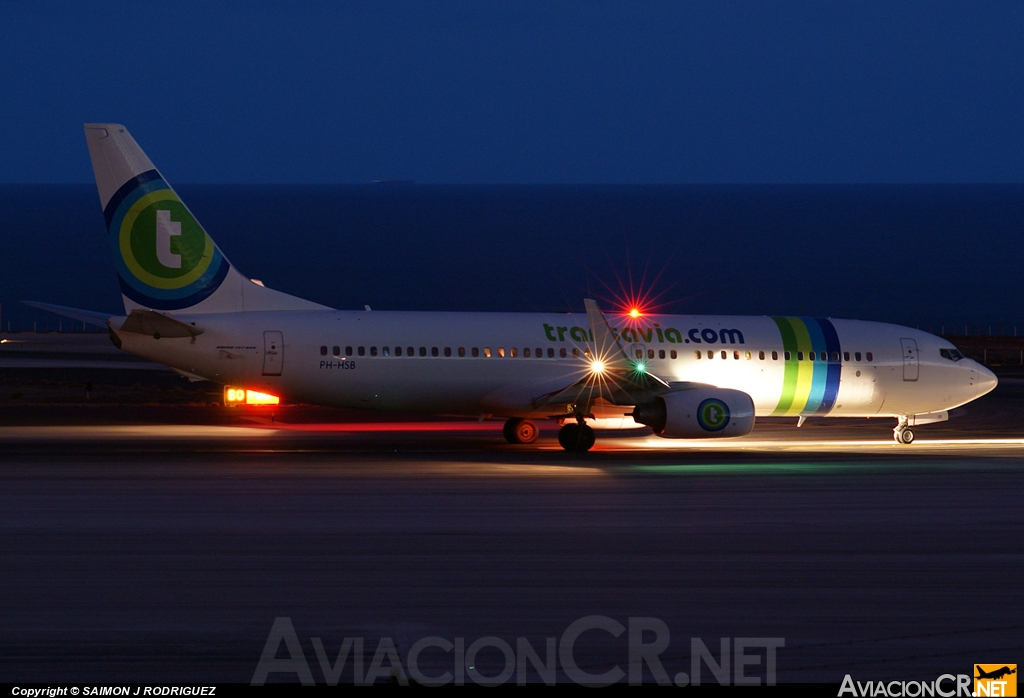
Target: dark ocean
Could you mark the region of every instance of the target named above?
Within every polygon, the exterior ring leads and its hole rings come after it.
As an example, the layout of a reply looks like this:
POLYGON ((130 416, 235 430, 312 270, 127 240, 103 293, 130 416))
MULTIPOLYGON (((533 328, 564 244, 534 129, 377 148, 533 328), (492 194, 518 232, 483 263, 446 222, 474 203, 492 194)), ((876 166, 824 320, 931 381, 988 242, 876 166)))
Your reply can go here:
MULTIPOLYGON (((339 308, 476 311, 582 311, 582 299, 590 294, 609 306, 631 293, 644 293, 662 312, 811 315, 891 321, 934 331, 1024 332, 1024 303, 1019 272, 1024 255, 1024 185, 454 186, 403 184, 176 187, 179 194, 236 267, 273 288, 339 308)), ((18 300, 36 300, 114 313, 123 311, 96 191, 91 185, 0 185, 3 254, 0 258, 0 322, 5 329, 57 327, 60 318, 19 305, 18 300)))

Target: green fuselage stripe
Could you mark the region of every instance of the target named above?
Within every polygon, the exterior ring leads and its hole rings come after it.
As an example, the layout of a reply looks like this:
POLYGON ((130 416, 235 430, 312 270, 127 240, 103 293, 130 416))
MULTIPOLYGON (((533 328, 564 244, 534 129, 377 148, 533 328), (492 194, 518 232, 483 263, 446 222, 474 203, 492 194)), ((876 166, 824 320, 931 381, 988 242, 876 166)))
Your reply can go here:
POLYGON ((783 343, 784 352, 790 352, 790 360, 784 360, 784 373, 783 384, 780 399, 772 415, 776 416, 785 415, 791 406, 795 396, 799 369, 799 365, 796 359, 797 339, 792 327, 789 322, 788 318, 778 317, 772 317, 779 328, 783 343))

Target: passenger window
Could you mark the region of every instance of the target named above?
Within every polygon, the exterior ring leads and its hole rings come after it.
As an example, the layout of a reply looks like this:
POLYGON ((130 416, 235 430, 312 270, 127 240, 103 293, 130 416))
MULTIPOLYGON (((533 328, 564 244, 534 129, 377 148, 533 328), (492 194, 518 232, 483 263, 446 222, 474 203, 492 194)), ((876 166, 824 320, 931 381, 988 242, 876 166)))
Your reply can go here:
POLYGON ((764 351, 759 351, 759 360, 765 360, 766 356, 764 351))
POLYGON ((572 351, 572 355, 575 359, 579 357, 579 349, 577 348, 573 348, 572 351))
POLYGON ((465 357, 466 353, 465 348, 463 347, 459 347, 458 350, 458 356, 461 357, 465 357))
POLYGON ((677 359, 677 351, 675 350, 671 350, 670 353, 670 358, 674 360, 675 359, 677 359))
POLYGON ((724 350, 722 350, 721 353, 721 357, 723 360, 727 358, 727 352, 724 350))
MULTIPOLYGON (((791 352, 785 350, 784 355, 784 360, 786 361, 790 361, 791 359, 791 352)), ((774 356, 774 351, 773 354, 774 356)))
POLYGON ((518 352, 517 348, 513 347, 514 348, 510 348, 510 356, 511 358, 515 358, 518 356, 518 352))
POLYGON ((866 358, 867 362, 871 362, 873 361, 873 357, 872 352, 867 352, 866 354, 866 358))
POLYGON ((855 361, 860 362, 861 360, 861 353, 859 352, 855 352, 854 357, 855 357, 855 361))
POLYGON ((346 356, 350 356, 353 354, 353 350, 351 346, 346 346, 345 348, 345 352, 346 356))
POLYGON ((505 350, 503 347, 499 347, 497 351, 498 356, 503 358, 505 355, 505 350))
POLYGON ((383 347, 382 350, 382 355, 386 357, 390 356, 389 349, 388 347, 383 347))
POLYGON ((410 346, 406 348, 406 355, 411 357, 415 355, 414 349, 415 348, 410 346))
POLYGON ((524 358, 530 358, 531 356, 531 350, 529 347, 525 347, 527 348, 524 348, 523 353, 524 358))
POLYGON ((838 362, 839 360, 839 352, 832 352, 832 361, 834 362, 838 362))
POLYGON ((554 358, 554 349, 552 348, 548 348, 547 353, 548 358, 554 358))
POLYGON ((420 348, 419 346, 419 356, 424 357, 428 354, 427 353, 426 347, 421 346, 420 348))
POLYGON ((327 355, 327 347, 325 346, 321 346, 320 349, 320 353, 323 357, 327 355))
POLYGON ((484 347, 483 351, 485 359, 486 358, 491 358, 492 353, 490 347, 484 347))
POLYGON ((341 355, 340 348, 341 347, 335 346, 333 348, 333 355, 335 356, 339 356, 341 355))
POLYGON ((659 355, 659 359, 665 359, 665 351, 663 350, 659 350, 658 355, 659 355))
POLYGON ((700 359, 702 358, 702 353, 700 350, 696 350, 695 353, 695 358, 699 360, 700 359))
POLYGON ((778 360, 778 352, 776 351, 772 351, 771 356, 772 356, 772 360, 778 360))
POLYGON ((537 348, 535 354, 535 355, 538 359, 543 357, 543 351, 541 348, 537 348))
POLYGON ((471 351, 472 356, 475 357, 479 357, 479 349, 475 347, 473 347, 471 351))
POLYGON ((396 345, 395 350, 395 356, 400 357, 404 354, 403 353, 402 347, 396 345))
POLYGON ((373 345, 370 349, 370 355, 373 356, 377 356, 377 347, 373 345))
POLYGON ((714 359, 715 353, 714 351, 709 350, 707 353, 707 358, 710 360, 714 359))
POLYGON ((432 347, 431 350, 431 355, 432 357, 436 357, 439 355, 439 351, 437 347, 432 347))
POLYGON ((739 360, 740 357, 739 352, 740 351, 736 350, 734 352, 734 360, 739 360))
POLYGON ((445 347, 444 350, 444 356, 449 358, 452 354, 451 349, 450 347, 445 347))
POLYGON ((811 351, 813 352, 809 352, 809 360, 811 361, 815 361, 816 357, 815 352, 811 351))
POLYGON ((843 360, 847 362, 850 361, 850 353, 848 352, 844 352, 843 355, 843 360))
POLYGON ((797 355, 797 360, 799 361, 803 361, 804 359, 804 352, 798 350, 797 355))
POLYGON ((651 350, 648 350, 648 359, 653 359, 655 355, 653 349, 649 349, 651 350))
POLYGON ((363 346, 359 346, 358 349, 358 355, 360 356, 364 356, 365 354, 365 349, 363 346))
POLYGON ((750 360, 752 359, 752 355, 750 351, 746 351, 745 354, 745 358, 746 360, 750 360))
POLYGON ((565 348, 560 348, 559 350, 559 354, 560 358, 566 358, 567 356, 567 352, 565 348))
POLYGON ((635 355, 637 359, 642 359, 643 357, 643 353, 641 349, 636 349, 635 351, 635 355))

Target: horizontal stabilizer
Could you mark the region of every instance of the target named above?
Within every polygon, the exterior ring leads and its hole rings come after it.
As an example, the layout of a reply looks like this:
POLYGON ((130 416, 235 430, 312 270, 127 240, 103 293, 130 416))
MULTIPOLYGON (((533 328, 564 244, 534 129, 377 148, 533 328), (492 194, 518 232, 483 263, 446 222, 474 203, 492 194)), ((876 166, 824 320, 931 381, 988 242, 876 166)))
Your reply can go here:
POLYGON ((105 328, 109 319, 117 314, 98 312, 45 303, 32 301, 21 301, 25 305, 60 315, 92 325, 105 328))
POLYGON ((205 331, 197 327, 156 311, 135 309, 131 312, 118 331, 147 335, 157 338, 172 338, 195 337, 205 331))

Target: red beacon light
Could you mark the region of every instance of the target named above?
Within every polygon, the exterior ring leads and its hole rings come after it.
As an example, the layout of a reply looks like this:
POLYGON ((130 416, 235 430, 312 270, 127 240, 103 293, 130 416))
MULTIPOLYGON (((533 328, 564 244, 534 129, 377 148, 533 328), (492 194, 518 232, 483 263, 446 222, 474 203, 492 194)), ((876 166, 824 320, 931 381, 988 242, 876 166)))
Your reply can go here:
POLYGON ((630 317, 635 319, 641 317, 643 314, 638 307, 634 307, 630 309, 628 314, 630 317))

